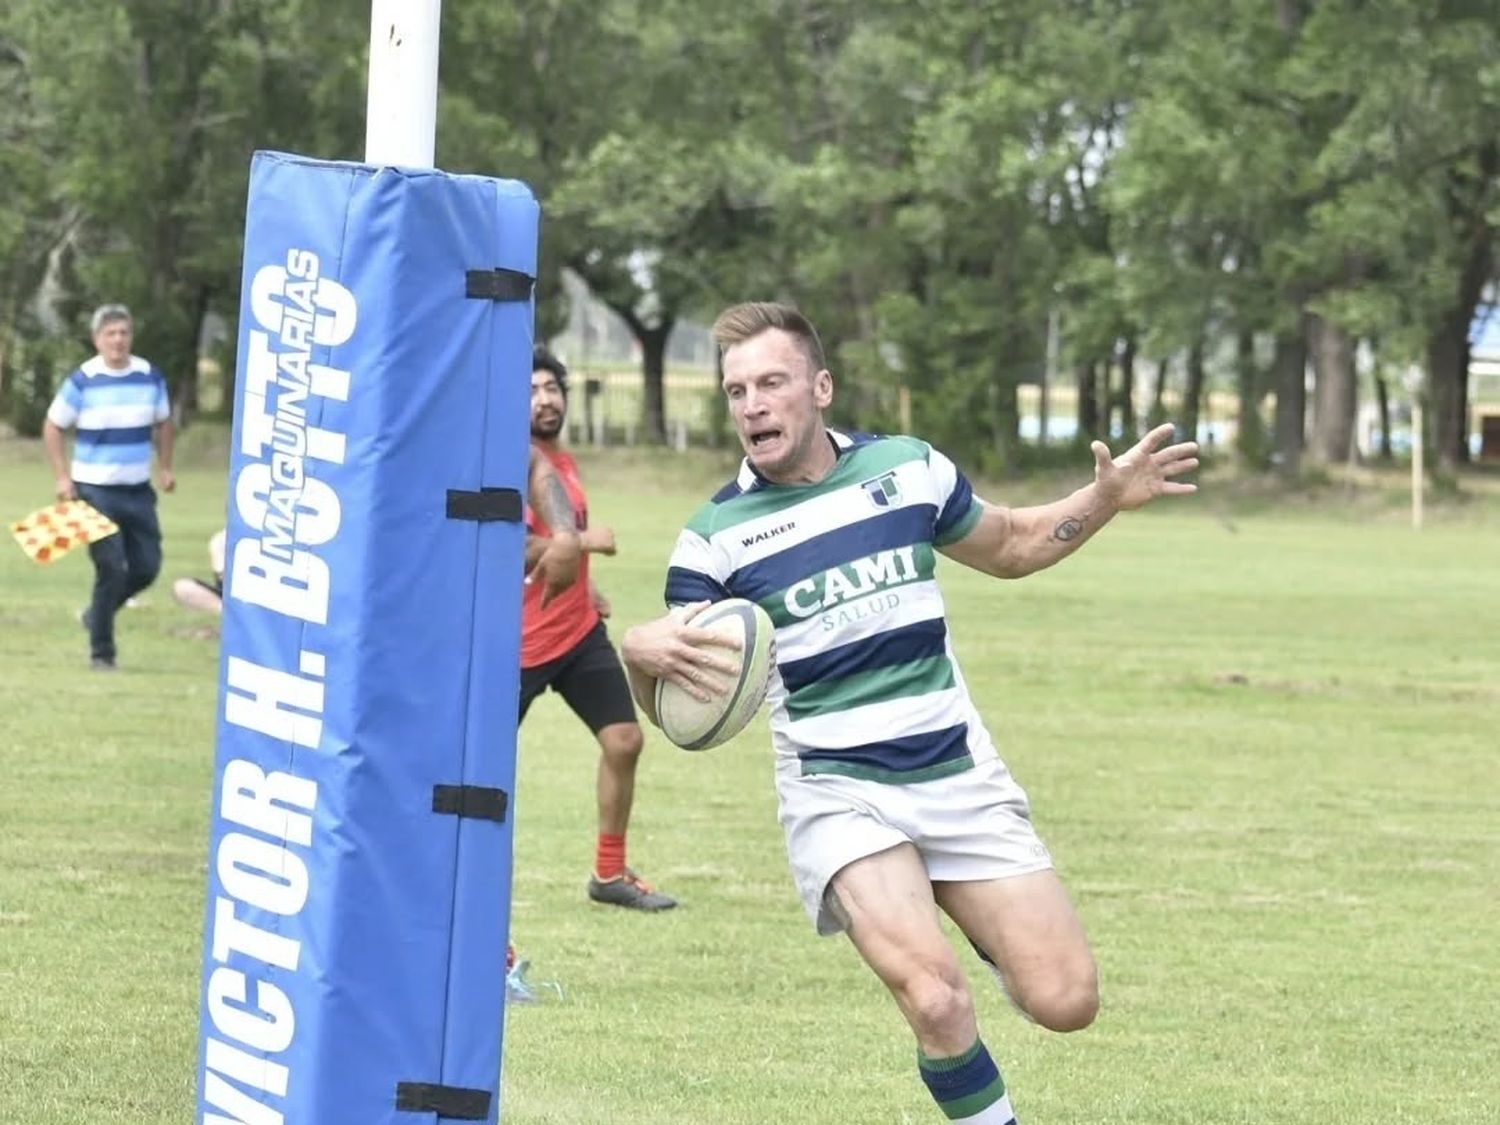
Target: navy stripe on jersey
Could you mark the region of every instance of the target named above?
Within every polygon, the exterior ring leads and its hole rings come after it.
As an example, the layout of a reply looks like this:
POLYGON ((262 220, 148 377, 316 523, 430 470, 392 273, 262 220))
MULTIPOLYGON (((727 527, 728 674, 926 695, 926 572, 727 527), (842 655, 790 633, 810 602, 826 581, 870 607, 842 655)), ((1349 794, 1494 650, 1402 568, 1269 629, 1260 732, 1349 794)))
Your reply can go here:
MULTIPOLYGON (((155 385, 160 379, 159 374, 153 370, 133 370, 123 374, 113 374, 106 376, 94 376, 95 379, 105 380, 97 385, 120 387, 135 385, 155 385)), ((79 368, 70 375, 70 381, 80 390, 90 383, 90 377, 79 368)))
POLYGON ((665 600, 669 607, 699 601, 720 601, 732 596, 725 587, 707 575, 695 570, 675 566, 669 568, 665 588, 665 600))
POLYGON ((838 527, 741 568, 730 575, 725 585, 737 596, 759 602, 795 583, 834 567, 887 550, 931 541, 935 506, 931 504, 912 504, 888 512, 878 513, 863 521, 838 527))
POLYGON ((741 494, 744 490, 737 481, 730 481, 717 492, 711 499, 711 503, 716 504, 722 503, 741 494))
POLYGON ((933 537, 940 540, 967 515, 974 502, 972 486, 962 472, 957 472, 956 477, 956 484, 937 519, 933 537))
POLYGON ((840 679, 858 673, 917 660, 945 655, 947 630, 941 617, 915 623, 858 640, 797 660, 778 663, 778 669, 788 692, 795 692, 815 682, 840 679))
POLYGON ((113 427, 101 429, 77 429, 76 439, 80 444, 102 445, 150 443, 152 436, 153 426, 148 425, 135 427, 113 427))
POLYGON ((900 738, 836 749, 802 749, 803 773, 840 772, 839 765, 854 767, 861 776, 874 772, 897 776, 921 772, 952 763, 970 763, 967 741, 968 723, 960 723, 947 728, 900 738))

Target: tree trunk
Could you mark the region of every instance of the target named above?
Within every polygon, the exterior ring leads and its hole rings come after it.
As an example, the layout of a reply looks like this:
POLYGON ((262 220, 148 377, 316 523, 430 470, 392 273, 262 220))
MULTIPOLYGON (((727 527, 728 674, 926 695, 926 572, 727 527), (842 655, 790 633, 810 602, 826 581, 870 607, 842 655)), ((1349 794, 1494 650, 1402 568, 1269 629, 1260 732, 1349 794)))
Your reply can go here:
POLYGON ((1434 458, 1439 469, 1452 472, 1466 457, 1466 400, 1467 370, 1470 356, 1468 338, 1469 316, 1450 312, 1428 337, 1426 348, 1434 458))
POLYGON ((1090 362, 1083 362, 1076 365, 1075 370, 1077 390, 1077 436, 1083 440, 1089 440, 1099 437, 1099 418, 1097 384, 1097 366, 1090 362))
POLYGON ((1135 363, 1137 352, 1137 343, 1134 334, 1125 337, 1120 359, 1121 378, 1117 401, 1119 412, 1121 432, 1127 441, 1133 441, 1138 429, 1138 425, 1134 403, 1135 363))
POLYGON ((176 398, 173 404, 175 422, 179 428, 186 428, 199 414, 199 364, 203 326, 208 313, 210 302, 210 292, 207 286, 200 286, 195 290, 193 308, 184 329, 185 338, 180 343, 178 353, 187 358, 186 366, 181 373, 176 398))
POLYGON ((1046 448, 1049 442, 1050 433, 1051 391, 1057 380, 1060 319, 1056 308, 1048 313, 1045 357, 1039 389, 1038 448, 1046 448))
POLYGON ((1170 369, 1170 359, 1164 358, 1158 362, 1152 394, 1152 401, 1148 412, 1147 423, 1148 428, 1152 428, 1166 421, 1166 413, 1164 405, 1164 394, 1170 369))
POLYGON ((1255 360, 1253 330, 1243 326, 1236 334, 1236 386, 1238 398, 1236 449, 1243 462, 1248 466, 1259 469, 1264 467, 1265 453, 1265 429, 1259 410, 1261 396, 1260 379, 1255 360))
POLYGON ((1347 331, 1330 321, 1314 314, 1310 318, 1310 335, 1312 358, 1316 379, 1313 444, 1312 452, 1321 463, 1342 464, 1354 459, 1356 377, 1354 341, 1347 331))
POLYGON ((1004 370, 1004 363, 999 363, 992 386, 991 405, 992 446, 1002 466, 1008 471, 1013 471, 1017 466, 1017 456, 1019 444, 1019 405, 1017 383, 1012 372, 1004 370))
POLYGON ((1496 227, 1492 220, 1494 200, 1493 185, 1500 172, 1500 141, 1491 140, 1480 149, 1473 167, 1463 163, 1450 170, 1447 187, 1447 207, 1451 222, 1465 252, 1452 301, 1431 329, 1427 343, 1428 370, 1435 458, 1438 469, 1451 471, 1468 460, 1468 377, 1469 353, 1468 330, 1484 288, 1493 275, 1496 262, 1496 227))
POLYGON ((1198 432, 1203 391, 1206 379, 1204 358, 1205 344, 1201 334, 1194 342, 1189 351, 1186 362, 1187 382, 1180 413, 1179 434, 1182 440, 1196 440, 1198 432))
POLYGON ((1379 420, 1380 438, 1379 460, 1390 461, 1393 457, 1389 393, 1389 387, 1385 376, 1377 370, 1373 377, 1379 420))
MULTIPOLYGON (((675 313, 662 313, 655 324, 648 325, 632 306, 603 297, 604 303, 621 318, 641 348, 643 387, 640 421, 643 441, 656 444, 665 444, 667 440, 667 421, 664 392, 665 355, 667 345, 675 324, 675 313)), ((587 283, 589 276, 580 271, 587 283)), ((589 287, 599 296, 600 290, 589 287)))
POLYGON ((664 444, 668 441, 664 391, 665 351, 675 321, 666 317, 659 325, 644 329, 636 335, 642 349, 643 396, 641 421, 644 441, 656 444, 664 444))
POLYGON ((1276 5, 1278 23, 1283 33, 1290 38, 1297 35, 1305 18, 1304 0, 1277 0, 1276 5))
POLYGON ((1440 318, 1428 336, 1426 347, 1434 442, 1434 455, 1439 468, 1450 472, 1468 461, 1468 370, 1470 359, 1468 332, 1493 261, 1493 252, 1487 241, 1472 247, 1461 276, 1453 305, 1440 318))
POLYGON ((1300 317, 1295 330, 1276 337, 1272 365, 1272 372, 1276 390, 1275 425, 1275 448, 1278 470, 1283 477, 1293 480, 1299 475, 1305 439, 1306 373, 1308 350, 1306 317, 1300 317))

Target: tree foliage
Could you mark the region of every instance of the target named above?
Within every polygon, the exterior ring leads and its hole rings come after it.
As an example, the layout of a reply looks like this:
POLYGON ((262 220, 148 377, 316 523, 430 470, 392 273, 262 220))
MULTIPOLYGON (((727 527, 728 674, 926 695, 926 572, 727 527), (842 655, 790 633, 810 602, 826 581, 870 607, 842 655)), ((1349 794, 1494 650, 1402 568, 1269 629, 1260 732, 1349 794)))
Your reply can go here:
MULTIPOLYGON (((544 332, 564 315, 556 271, 569 266, 625 321, 641 345, 646 435, 668 435, 663 356, 674 325, 749 296, 794 299, 823 327, 841 384, 840 409, 863 426, 895 426, 906 389, 917 429, 969 456, 1010 468, 1021 459, 1019 387, 1066 370, 1076 375, 1080 437, 1136 429, 1137 370, 1158 373, 1153 412, 1196 430, 1201 396, 1211 383, 1232 387, 1239 401, 1239 456, 1250 466, 1348 457, 1357 397, 1376 384, 1354 364, 1360 341, 1373 342, 1387 371, 1418 363, 1429 369, 1436 447, 1446 465, 1464 459, 1469 323, 1500 262, 1500 0, 1158 0, 754 0, 541 0, 526 4, 452 0, 445 4, 438 155, 442 167, 527 179, 545 208, 538 318, 544 332), (1047 324, 1060 329, 1050 365, 1047 324)), ((12 383, 17 346, 79 339, 85 309, 103 298, 131 302, 146 346, 186 389, 207 315, 234 316, 248 156, 256 147, 359 158, 368 6, 345 0, 14 0, 0 14, 0 370, 12 383)))

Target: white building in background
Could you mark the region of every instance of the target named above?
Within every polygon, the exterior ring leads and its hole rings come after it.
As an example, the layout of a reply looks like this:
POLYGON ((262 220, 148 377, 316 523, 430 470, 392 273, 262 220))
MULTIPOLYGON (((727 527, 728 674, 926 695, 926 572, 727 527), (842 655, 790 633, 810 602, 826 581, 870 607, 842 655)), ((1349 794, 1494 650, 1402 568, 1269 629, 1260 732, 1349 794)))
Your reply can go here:
POLYGON ((1488 303, 1482 307, 1471 332, 1470 384, 1471 451, 1477 460, 1500 462, 1500 292, 1492 292, 1488 303))

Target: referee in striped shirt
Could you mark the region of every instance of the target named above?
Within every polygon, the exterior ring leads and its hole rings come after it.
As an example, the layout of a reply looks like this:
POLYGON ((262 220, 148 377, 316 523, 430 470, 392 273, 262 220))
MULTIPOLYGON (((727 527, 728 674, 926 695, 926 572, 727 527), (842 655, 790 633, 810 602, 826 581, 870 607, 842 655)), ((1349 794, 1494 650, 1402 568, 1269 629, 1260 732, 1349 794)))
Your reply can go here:
POLYGON ((132 353, 132 318, 126 306, 111 303, 95 310, 91 322, 92 339, 98 354, 67 375, 49 407, 43 437, 59 500, 82 499, 115 522, 120 531, 89 546, 96 574, 90 603, 79 615, 90 636, 91 666, 102 671, 115 668, 114 618, 126 601, 155 581, 161 565, 161 536, 156 509, 157 497, 151 483, 152 450, 155 446, 158 483, 166 493, 176 488, 172 467, 173 432, 166 382, 159 368, 132 353), (71 466, 66 459, 64 430, 76 430, 71 466))

